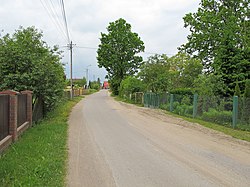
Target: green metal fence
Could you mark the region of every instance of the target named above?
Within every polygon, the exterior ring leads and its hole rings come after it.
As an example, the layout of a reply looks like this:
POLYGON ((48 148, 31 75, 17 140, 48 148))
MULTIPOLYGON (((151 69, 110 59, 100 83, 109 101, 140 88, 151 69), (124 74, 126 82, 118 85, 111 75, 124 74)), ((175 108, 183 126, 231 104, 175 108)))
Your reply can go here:
POLYGON ((197 94, 191 95, 183 95, 164 93, 155 93, 149 92, 144 94, 144 106, 151 108, 159 108, 184 116, 202 119, 202 120, 207 121, 234 128, 238 128, 244 130, 250 130, 250 98, 239 98, 236 96, 230 98, 226 98, 213 96, 198 96, 197 94))

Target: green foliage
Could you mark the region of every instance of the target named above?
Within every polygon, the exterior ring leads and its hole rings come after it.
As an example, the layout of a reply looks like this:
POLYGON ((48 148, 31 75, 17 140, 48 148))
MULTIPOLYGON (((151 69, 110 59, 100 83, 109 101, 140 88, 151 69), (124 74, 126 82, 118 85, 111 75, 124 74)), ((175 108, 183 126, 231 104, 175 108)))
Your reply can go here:
POLYGON ((142 81, 134 77, 130 76, 128 77, 122 81, 119 89, 119 94, 122 98, 124 95, 129 96, 127 95, 132 94, 136 92, 144 92, 145 90, 145 86, 142 82, 142 81))
POLYGON ((45 111, 47 111, 54 107, 58 100, 62 97, 63 93, 63 89, 65 85, 63 65, 60 62, 61 55, 57 47, 50 48, 42 39, 42 33, 33 27, 23 28, 21 27, 11 36, 8 34, 0 38, 0 90, 12 89, 18 91, 25 90, 29 90, 33 91, 34 101, 38 98, 42 98, 45 104, 45 111))
POLYGON ((0 186, 61 186, 65 186, 64 181, 65 183, 67 160, 67 127, 68 129, 67 119, 72 107, 82 98, 77 98, 66 101, 62 103, 51 112, 49 112, 47 118, 42 121, 36 126, 27 130, 18 141, 9 148, 4 154, 0 156, 0 186))
POLYGON ((196 58, 193 58, 189 55, 188 54, 179 52, 179 53, 168 59, 171 65, 170 72, 170 77, 172 81, 173 88, 193 88, 194 84, 194 80, 202 73, 203 65, 202 67, 201 61, 196 58))
POLYGON ((193 112, 193 106, 188 105, 184 104, 185 105, 177 105, 173 112, 174 113, 179 114, 177 115, 187 116, 191 116, 193 112))
POLYGON ((91 81, 89 85, 90 89, 100 90, 101 84, 100 86, 100 82, 96 81, 92 81, 92 83, 91 81))
POLYGON ((235 90, 234 95, 240 97, 241 95, 240 87, 239 86, 238 81, 237 81, 235 86, 235 90))
POLYGON ((243 100, 243 103, 242 118, 243 123, 250 125, 250 79, 248 79, 247 81, 246 79, 245 88, 243 100))
POLYGON ((200 7, 196 13, 189 13, 184 18, 185 27, 190 27, 191 34, 188 37, 188 42, 181 47, 182 50, 196 55, 202 60, 205 70, 221 76, 221 79, 226 87, 220 94, 227 96, 229 95, 233 95, 234 91, 234 83, 237 80, 241 81, 250 78, 250 50, 249 46, 250 40, 249 1, 245 0, 226 1, 222 0, 202 0, 200 6, 200 7))
POLYGON ((172 94, 187 95, 193 96, 192 95, 194 94, 192 89, 188 88, 176 88, 178 89, 174 89, 169 92, 172 94))
POLYGON ((210 96, 219 95, 219 93, 223 92, 224 88, 224 85, 222 81, 221 82, 221 77, 217 75, 211 74, 200 74, 194 81, 194 88, 196 93, 197 91, 198 95, 205 96, 210 96))
MULTIPOLYGON (((83 79, 73 79, 73 84, 75 88, 80 87, 84 88, 83 87, 87 84, 87 81, 85 77, 81 78, 83 79)), ((70 86, 70 80, 68 80, 67 83, 68 86, 70 86)))
POLYGON ((153 92, 167 92, 165 91, 169 90, 170 84, 170 76, 169 72, 170 68, 170 63, 166 60, 168 60, 168 57, 167 56, 163 54, 164 55, 155 55, 148 58, 148 59, 142 67, 140 72, 139 75, 140 77, 147 86, 147 90, 151 90, 153 92))
POLYGON ((100 39, 101 43, 97 51, 98 56, 97 57, 99 67, 103 67, 107 70, 109 79, 111 84, 111 89, 115 95, 118 95, 118 92, 121 81, 128 75, 132 75, 137 72, 142 63, 142 57, 135 55, 143 51, 145 47, 143 42, 138 35, 138 34, 131 31, 131 25, 127 23, 124 19, 121 18, 116 21, 109 23, 109 26, 107 28, 108 34, 102 33, 100 39))
POLYGON ((195 80, 202 71, 202 65, 199 60, 192 58, 188 55, 183 53, 179 53, 169 59, 165 54, 159 55, 155 55, 148 58, 148 59, 142 67, 139 76, 147 86, 147 90, 151 90, 153 92, 166 92, 178 88, 192 88, 195 80))
POLYGON ((250 98, 250 79, 248 79, 247 81, 246 79, 245 85, 244 98, 250 98))
POLYGON ((215 123, 226 126, 231 126, 232 120, 232 112, 230 111, 218 111, 214 109, 209 109, 209 111, 208 112, 204 112, 202 116, 201 115, 201 119, 207 121, 215 123))

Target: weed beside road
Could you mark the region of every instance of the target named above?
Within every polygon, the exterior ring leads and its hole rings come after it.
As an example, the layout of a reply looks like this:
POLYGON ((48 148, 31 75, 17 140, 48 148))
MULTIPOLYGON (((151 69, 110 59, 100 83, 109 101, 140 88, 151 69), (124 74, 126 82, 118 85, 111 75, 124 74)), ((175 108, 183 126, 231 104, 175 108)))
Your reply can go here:
POLYGON ((64 186, 66 173, 67 149, 67 124, 68 116, 73 106, 83 98, 81 97, 77 97, 72 100, 63 102, 43 120, 26 131, 22 137, 7 150, 4 154, 0 156, 0 186, 64 186))

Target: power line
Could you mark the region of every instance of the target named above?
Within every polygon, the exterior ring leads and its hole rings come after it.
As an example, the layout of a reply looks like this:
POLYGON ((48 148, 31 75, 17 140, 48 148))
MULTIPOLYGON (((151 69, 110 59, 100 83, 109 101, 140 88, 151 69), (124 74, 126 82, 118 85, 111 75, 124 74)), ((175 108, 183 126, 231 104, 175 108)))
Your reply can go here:
POLYGON ((64 1, 63 0, 59 1, 61 2, 61 9, 63 17, 64 23, 64 24, 66 31, 67 35, 68 43, 71 43, 70 40, 68 27, 67 22, 65 10, 64 1))
POLYGON ((92 47, 88 47, 76 46, 76 48, 80 48, 89 49, 97 50, 99 48, 92 47))
MULTIPOLYGON (((165 54, 171 56, 176 55, 174 54, 160 53, 153 52, 149 52, 145 51, 146 52, 140 52, 142 53, 152 55, 158 55, 165 54)), ((84 46, 76 46, 76 48, 80 48, 87 49, 96 50, 99 48, 84 46)))
POLYGON ((49 17, 49 18, 51 21, 56 27, 59 32, 60 33, 61 33, 63 37, 67 40, 67 38, 66 34, 62 28, 61 26, 60 28, 60 24, 57 23, 51 14, 49 9, 46 3, 46 1, 44 2, 41 0, 40 1, 41 3, 49 17))
MULTIPOLYGON (((52 11, 55 17, 55 19, 58 24, 63 31, 64 29, 63 28, 63 24, 62 23, 59 19, 59 16, 57 12, 54 4, 52 0, 50 0, 49 6, 51 11, 52 11)), ((66 33, 67 32, 64 32, 65 36, 67 36, 66 33)))

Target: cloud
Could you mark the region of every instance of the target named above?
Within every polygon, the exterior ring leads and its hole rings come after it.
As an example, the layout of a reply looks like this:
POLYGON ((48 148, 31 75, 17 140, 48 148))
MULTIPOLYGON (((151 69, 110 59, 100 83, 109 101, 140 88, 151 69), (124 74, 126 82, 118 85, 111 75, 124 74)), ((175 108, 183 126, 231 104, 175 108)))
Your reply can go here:
MULTIPOLYGON (((146 51, 151 52, 173 54, 177 52, 177 47, 184 43, 188 34, 188 30, 183 28, 183 22, 182 18, 186 13, 196 11, 199 2, 196 0, 136 0, 73 0, 69 1, 65 1, 65 5, 70 35, 76 46, 91 47, 97 48, 99 43, 100 32, 106 32, 106 28, 110 22, 123 18, 132 25, 132 31, 138 33, 144 42, 146 47, 146 51)), ((60 10, 59 1, 39 0, 41 1, 27 0, 2 0, 0 8, 0 30, 4 29, 6 33, 12 33, 21 25, 26 27, 33 25, 44 31, 44 40, 51 45, 57 44, 65 50, 63 62, 69 62, 69 52, 64 46, 68 45, 66 41, 64 31, 58 27, 62 27, 62 19, 60 10), (49 17, 41 3, 42 1, 49 11, 48 3, 53 2, 53 6, 49 6, 58 13, 49 17), (51 17, 56 17, 61 21, 60 26, 56 25, 51 17)), ((103 80, 106 74, 105 70, 97 68, 96 54, 96 50, 83 48, 75 48, 73 58, 73 77, 80 77, 84 76, 86 67, 90 64, 90 78, 99 77, 103 80)), ((64 67, 67 75, 69 78, 69 63, 64 67)), ((149 56, 144 54, 144 57, 149 56)))

